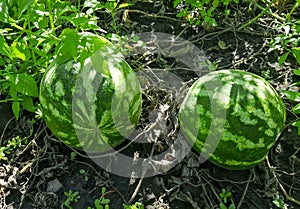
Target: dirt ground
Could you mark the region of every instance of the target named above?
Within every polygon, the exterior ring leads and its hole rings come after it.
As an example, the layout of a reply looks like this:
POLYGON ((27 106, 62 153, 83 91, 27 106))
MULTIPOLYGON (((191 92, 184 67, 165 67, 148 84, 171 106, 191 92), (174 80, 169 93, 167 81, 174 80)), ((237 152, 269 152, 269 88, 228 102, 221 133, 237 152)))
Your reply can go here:
MULTIPOLYGON (((192 208, 207 209, 220 208, 219 204, 223 201, 219 194, 224 190, 232 193, 225 204, 228 208, 233 201, 236 208, 245 209, 275 209, 281 202, 281 208, 300 208, 300 138, 296 129, 288 123, 296 118, 288 111, 286 126, 264 162, 252 169, 241 171, 232 171, 223 169, 207 161, 203 163, 197 162, 198 155, 194 150, 178 164, 166 173, 152 177, 133 180, 106 172, 90 159, 79 155, 71 159, 72 149, 57 141, 42 121, 32 123, 33 114, 24 112, 18 121, 12 120, 4 133, 3 138, 22 137, 30 136, 28 146, 20 153, 15 153, 12 162, 0 164, 0 180, 5 187, 1 187, 2 205, 6 205, 5 209, 11 208, 32 209, 52 209, 61 208, 66 198, 64 191, 78 191, 80 195, 78 203, 71 204, 74 209, 83 209, 93 205, 94 200, 101 197, 101 189, 106 186, 107 192, 104 197, 111 200, 110 209, 123 209, 122 205, 130 200, 142 202, 147 209, 173 209, 192 208)), ((290 73, 295 62, 290 60, 280 67, 277 63, 278 55, 276 51, 269 52, 269 42, 276 34, 276 20, 264 16, 247 28, 241 31, 237 30, 239 26, 257 15, 260 11, 234 13, 225 20, 218 20, 220 24, 217 28, 200 28, 196 31, 190 27, 185 27, 178 19, 170 1, 164 3, 156 4, 149 2, 136 2, 127 13, 128 22, 123 22, 123 33, 132 34, 132 32, 161 32, 171 34, 180 34, 182 38, 190 41, 203 51, 212 64, 218 65, 218 69, 240 69, 255 73, 268 79, 277 90, 282 90, 284 85, 288 85, 296 80, 290 73), (226 45, 223 49, 219 47, 220 40, 226 45)), ((143 106, 153 108, 159 105, 154 103, 160 99, 159 103, 168 102, 164 100, 166 92, 148 89, 145 94, 152 96, 143 99, 143 106)), ((151 145, 141 146, 134 143, 122 152, 132 156, 137 149, 141 156, 147 156, 147 152, 151 149, 151 145)), ((175 61, 166 57, 152 56, 150 67, 161 67, 170 66, 175 61)), ((192 73, 183 71, 175 73, 187 82, 192 82, 198 77, 192 73)), ((138 128, 143 129, 149 122, 146 109, 142 114, 138 128)), ((134 57, 128 57, 128 63, 134 64, 134 57)), ((176 130, 175 123, 170 123, 170 130, 176 130)), ((285 101, 286 106, 290 107, 290 103, 285 101)), ((170 114, 177 115, 172 110, 170 114)))

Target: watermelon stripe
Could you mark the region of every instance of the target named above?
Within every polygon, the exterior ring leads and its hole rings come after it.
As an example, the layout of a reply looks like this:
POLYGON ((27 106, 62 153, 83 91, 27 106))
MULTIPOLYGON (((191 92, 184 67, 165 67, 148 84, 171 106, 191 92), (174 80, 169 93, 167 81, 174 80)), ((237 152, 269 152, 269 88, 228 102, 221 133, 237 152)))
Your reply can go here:
POLYGON ((282 100, 275 90, 264 80, 258 76, 247 72, 235 70, 219 70, 221 71, 212 72, 200 78, 193 84, 181 106, 179 113, 179 119, 182 131, 187 139, 199 153, 209 155, 209 160, 220 166, 230 169, 244 169, 255 166, 262 161, 268 153, 270 148, 274 145, 276 137, 283 127, 285 122, 286 114, 284 105, 282 100), (215 124, 222 124, 222 120, 226 120, 223 131, 216 128, 210 130, 212 125, 215 124), (221 131, 220 141, 207 141, 207 139, 212 136, 218 137, 216 133, 221 131), (226 109, 226 118, 217 112, 223 109, 226 109), (216 113, 212 114, 211 105, 216 113), (221 86, 213 86, 220 82, 221 86), (206 87, 214 87, 208 91, 206 87), (218 145, 212 144, 214 142, 218 142, 218 145))
MULTIPOLYGON (((87 152, 100 152, 108 150, 119 145, 125 140, 125 135, 118 130, 119 128, 113 119, 112 111, 123 111, 122 116, 126 117, 130 119, 130 127, 123 125, 124 130, 129 131, 136 126, 141 112, 141 103, 142 99, 139 85, 134 73, 128 64, 117 55, 113 55, 113 63, 105 48, 103 50, 96 53, 85 61, 83 67, 78 62, 70 61, 58 66, 54 66, 46 72, 41 82, 40 91, 40 101, 45 122, 54 135, 63 142, 75 148, 83 149, 87 152), (128 75, 133 75, 130 81, 124 83, 120 86, 120 81, 125 80, 128 75), (117 110, 112 108, 112 99, 117 100, 117 110), (124 101, 127 101, 127 107, 124 101)), ((120 123, 126 118, 121 118, 119 122, 120 123)))

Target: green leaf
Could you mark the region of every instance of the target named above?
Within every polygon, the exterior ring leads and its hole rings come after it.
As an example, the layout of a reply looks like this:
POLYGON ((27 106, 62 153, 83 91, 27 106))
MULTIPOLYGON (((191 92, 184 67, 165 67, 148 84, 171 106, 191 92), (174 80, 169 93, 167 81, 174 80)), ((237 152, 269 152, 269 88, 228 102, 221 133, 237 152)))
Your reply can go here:
POLYGON ((188 10, 187 6, 184 10, 178 13, 177 13, 176 17, 180 18, 183 17, 187 16, 188 14, 188 10))
POLYGON ((284 53, 284 54, 280 56, 278 64, 279 62, 279 65, 282 65, 286 60, 289 54, 289 52, 288 52, 284 53))
POLYGON ((76 158, 77 154, 76 152, 71 152, 70 156, 71 160, 74 160, 76 158))
POLYGON ((18 74, 15 78, 13 85, 15 86, 15 90, 20 93, 29 96, 38 97, 38 88, 36 82, 32 77, 31 75, 23 73, 24 74, 18 74))
POLYGON ((234 204, 233 202, 229 207, 228 209, 236 209, 235 205, 234 204))
POLYGON ((296 70, 293 71, 295 75, 296 75, 300 76, 300 69, 296 70))
POLYGON ((61 40, 61 46, 59 52, 60 50, 61 55, 66 61, 70 59, 72 59, 76 60, 77 56, 77 50, 79 43, 79 36, 77 31, 72 29, 66 28, 68 29, 64 29, 60 36, 61 40))
POLYGON ((219 6, 219 0, 214 0, 212 4, 213 8, 214 6, 215 8, 219 6))
POLYGON ((7 4, 7 0, 2 0, 0 3, 0 21, 3 22, 7 22, 7 20, 9 17, 8 7, 7 4))
POLYGON ((28 111, 30 112, 34 112, 38 109, 37 108, 33 103, 32 97, 28 96, 24 96, 22 101, 21 102, 22 107, 28 111))
POLYGON ((222 203, 219 204, 220 208, 221 209, 227 209, 227 207, 222 203))
POLYGON ((101 201, 101 204, 105 205, 110 203, 110 199, 103 198, 101 201))
POLYGON ((31 4, 32 4, 33 0, 21 0, 19 1, 18 2, 18 17, 20 18, 24 12, 28 9, 31 4))
POLYGON ((279 208, 284 208, 285 203, 284 202, 282 199, 275 199, 277 200, 273 200, 273 203, 279 208))
POLYGON ((110 44, 110 42, 106 39, 100 36, 98 36, 92 33, 81 33, 80 36, 80 45, 84 47, 84 51, 83 49, 81 53, 80 51, 80 63, 83 64, 85 59, 89 57, 101 48, 106 45, 110 44))
POLYGON ((295 47, 291 49, 294 56, 295 57, 297 62, 298 62, 299 65, 300 63, 300 47, 295 47))
POLYGON ((97 198, 94 202, 94 205, 96 208, 97 209, 102 207, 101 204, 100 200, 98 199, 97 198))
POLYGON ((226 16, 229 16, 230 14, 230 10, 229 9, 225 9, 224 11, 226 16))
POLYGON ((106 187, 102 187, 101 193, 102 193, 103 196, 106 192, 106 187))
POLYGON ((97 2, 97 0, 90 0, 88 1, 84 1, 83 7, 86 8, 86 7, 93 8, 97 8, 97 7, 101 8, 102 7, 100 2, 97 2))
POLYGON ((300 102, 300 93, 298 92, 291 91, 285 90, 280 91, 290 100, 298 102, 300 102))
POLYGON ((117 7, 117 10, 120 9, 131 6, 134 4, 127 3, 123 3, 121 4, 117 7))
POLYGON ((299 103, 292 108, 292 112, 296 114, 300 114, 300 103, 299 103))
POLYGON ((12 55, 13 57, 18 58, 24 61, 26 61, 30 59, 30 52, 29 48, 26 44, 22 42, 14 41, 12 45, 11 44, 11 49, 12 55))
POLYGON ((182 0, 175 0, 173 3, 174 8, 178 6, 180 2, 184 1, 182 0))
MULTIPOLYGON (((6 42, 6 41, 2 35, 0 33, 0 54, 1 54, 10 58, 11 59, 12 59, 11 52, 9 47, 7 43, 6 42)), ((0 2, 0 6, 1 8, 1 4, 0 2)))
POLYGON ((18 93, 15 87, 15 85, 11 84, 9 88, 9 92, 11 97, 15 99, 18 99, 18 94, 17 96, 18 93))
POLYGON ((19 117, 20 107, 20 103, 18 101, 14 101, 16 102, 13 102, 12 107, 13 112, 16 118, 17 121, 19 117))
POLYGON ((298 135, 300 135, 300 121, 297 121, 292 124, 292 125, 296 127, 298 127, 298 135))

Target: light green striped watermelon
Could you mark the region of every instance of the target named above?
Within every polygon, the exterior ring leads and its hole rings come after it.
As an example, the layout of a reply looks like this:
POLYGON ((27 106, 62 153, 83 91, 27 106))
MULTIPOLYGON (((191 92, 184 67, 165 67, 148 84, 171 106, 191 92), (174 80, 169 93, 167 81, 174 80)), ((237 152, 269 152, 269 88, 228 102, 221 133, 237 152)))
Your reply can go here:
POLYGON ((179 119, 182 133, 189 143, 199 152, 201 157, 210 161, 226 169, 241 170, 250 168, 262 162, 275 142, 277 137, 284 125, 286 118, 286 112, 284 104, 281 98, 271 85, 262 78, 258 76, 248 72, 237 70, 219 70, 207 74, 199 78, 191 87, 180 108, 179 115, 179 119))
POLYGON ((69 146, 83 150, 90 153, 101 152, 107 151, 121 144, 130 135, 137 123, 141 112, 141 95, 139 83, 133 71, 127 63, 112 48, 104 46, 101 50, 97 51, 94 55, 86 59, 83 65, 79 62, 75 62, 72 60, 60 65, 55 65, 45 73, 40 85, 40 104, 44 119, 51 132, 60 140, 69 146))

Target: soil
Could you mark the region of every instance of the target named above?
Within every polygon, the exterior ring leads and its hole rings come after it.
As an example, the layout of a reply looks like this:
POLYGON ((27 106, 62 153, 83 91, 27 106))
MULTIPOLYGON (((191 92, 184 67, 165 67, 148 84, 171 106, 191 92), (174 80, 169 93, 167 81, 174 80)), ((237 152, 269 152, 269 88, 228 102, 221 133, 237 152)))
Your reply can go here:
MULTIPOLYGON (((295 119, 294 114, 288 113, 286 126, 265 161, 254 168, 242 171, 234 171, 223 169, 207 161, 203 163, 198 163, 198 154, 194 151, 190 152, 184 159, 168 172, 151 177, 137 179, 118 176, 108 172, 100 167, 92 160, 79 154, 74 158, 70 157, 75 151, 58 141, 47 128, 41 119, 33 122, 34 115, 24 111, 18 121, 12 120, 4 130, 4 126, 13 114, 2 115, 9 104, 5 106, 1 105, 1 128, 4 132, 3 139, 10 139, 17 136, 28 137, 29 142, 22 152, 13 153, 12 161, 8 162, 2 161, 0 167, 0 195, 1 199, 0 208, 45 209, 68 208, 62 204, 68 199, 64 193, 70 191, 79 192, 80 198, 78 202, 71 204, 73 209, 80 209, 94 207, 94 200, 102 196, 101 192, 103 187, 107 189, 105 197, 111 200, 109 209, 123 209, 122 203, 127 203, 132 199, 132 203, 142 202, 147 209, 220 208, 221 199, 220 194, 224 189, 231 194, 224 206, 229 207, 231 203, 235 203, 235 208, 250 209, 264 209, 279 208, 275 204, 282 204, 280 208, 300 208, 300 137, 297 133, 297 129, 289 123, 295 119)), ((275 21, 265 15, 246 29, 238 31, 238 27, 258 14, 259 10, 249 13, 244 8, 241 1, 240 13, 236 12, 226 19, 217 19, 220 25, 215 28, 210 28, 199 26, 198 29, 184 26, 184 21, 178 21, 171 1, 138 1, 128 10, 127 22, 120 21, 123 35, 142 32, 160 32, 178 35, 182 38, 190 41, 202 50, 210 61, 220 69, 242 69, 263 76, 279 91, 296 80, 290 74, 295 63, 292 59, 282 66, 277 65, 277 51, 269 52, 269 42, 278 31, 274 30, 275 21), (226 44, 225 50, 219 47, 220 40, 226 44)), ((144 110, 138 128, 142 131, 149 122, 147 110, 157 107, 160 103, 169 102, 163 92, 149 89, 145 91, 143 103, 144 110)), ((143 145, 133 144, 122 152, 132 157, 137 149, 141 156, 147 156, 151 150, 152 145, 143 145)), ((154 55, 150 67, 164 67, 172 65, 176 60, 154 55)), ((198 77, 194 73, 186 71, 173 72, 189 84, 198 77)), ((169 118, 170 130, 176 130, 176 123, 169 118)), ((130 64, 134 65, 134 56, 127 58, 130 64)), ((292 107, 290 101, 285 101, 287 108, 292 107)), ((167 146, 166 142, 162 142, 163 146, 167 146)), ((177 66, 183 66, 178 61, 177 66)), ((171 114, 176 115, 176 111, 171 114)))

